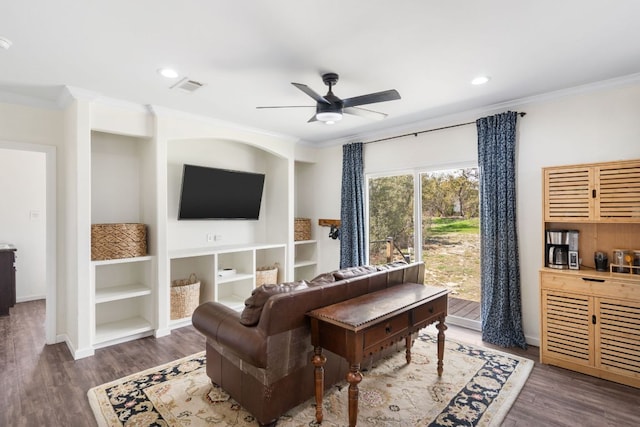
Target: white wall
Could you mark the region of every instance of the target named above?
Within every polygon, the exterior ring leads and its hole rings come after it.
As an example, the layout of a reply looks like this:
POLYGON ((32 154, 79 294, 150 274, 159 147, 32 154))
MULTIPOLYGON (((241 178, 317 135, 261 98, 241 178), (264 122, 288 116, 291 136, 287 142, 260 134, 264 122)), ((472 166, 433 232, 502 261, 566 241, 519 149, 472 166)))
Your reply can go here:
POLYGON ((16 272, 16 302, 45 298, 46 293, 46 210, 45 153, 0 148, 0 201, 0 241, 14 244, 17 248, 16 272))
MULTIPOLYGON (((510 110, 527 112, 526 116, 518 119, 517 174, 517 210, 520 250, 523 322, 526 338, 533 344, 539 344, 539 325, 540 319, 538 271, 542 264, 542 183, 541 168, 545 166, 640 158, 640 83, 625 86, 602 89, 543 100, 532 100, 521 105, 510 106, 510 110)), ((366 145, 364 151, 365 173, 376 173, 455 165, 468 162, 477 162, 477 136, 475 124, 366 145)), ((339 217, 341 168, 341 147, 330 147, 322 150, 314 169, 316 180, 315 215, 322 217, 339 217)), ((335 269, 336 249, 322 242, 320 270, 335 269)))
POLYGON ((266 195, 269 180, 276 178, 268 174, 265 178, 265 192, 258 221, 248 220, 177 220, 182 178, 183 164, 187 164, 260 173, 267 173, 267 154, 263 151, 242 143, 220 140, 203 139, 201 140, 189 140, 169 141, 167 151, 167 190, 168 203, 167 207, 168 241, 169 250, 261 242, 266 241, 266 222, 265 214, 270 200, 266 195), (221 237, 220 241, 207 242, 207 233, 221 237))
POLYGON ((91 220, 92 224, 109 223, 120 223, 143 222, 143 202, 141 180, 143 171, 140 164, 140 147, 145 141, 133 137, 93 132, 91 140, 91 220))
MULTIPOLYGON (((640 84, 626 86, 571 96, 551 101, 523 106, 520 110, 528 112, 526 116, 519 120, 517 179, 519 238, 520 242, 521 274, 524 330, 527 337, 540 338, 539 326, 540 316, 538 270, 544 264, 540 256, 543 252, 542 181, 541 168, 546 166, 633 159, 640 159, 640 84)), ((580 254, 584 257, 592 254, 580 254)))
POLYGON ((318 226, 318 219, 340 219, 342 162, 342 146, 334 146, 316 151, 313 156, 316 163, 301 165, 301 170, 296 179, 296 196, 300 198, 296 200, 296 216, 308 217, 312 219, 312 238, 317 240, 317 268, 319 273, 338 269, 340 262, 340 241, 327 237, 331 228, 318 226))

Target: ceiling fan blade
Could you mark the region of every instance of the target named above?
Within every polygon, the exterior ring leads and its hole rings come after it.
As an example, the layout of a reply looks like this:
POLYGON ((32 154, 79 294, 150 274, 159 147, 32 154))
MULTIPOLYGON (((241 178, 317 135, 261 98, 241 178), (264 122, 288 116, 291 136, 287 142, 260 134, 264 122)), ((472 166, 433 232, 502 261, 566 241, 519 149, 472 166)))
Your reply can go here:
POLYGON ((314 122, 317 121, 315 113, 307 122, 308 123, 314 122))
POLYGON ((330 102, 320 95, 314 91, 306 85, 292 82, 292 86, 293 85, 305 93, 313 99, 318 102, 324 103, 326 104, 330 104, 330 102))
POLYGON ((379 112, 359 107, 349 107, 343 109, 343 112, 349 114, 358 116, 374 120, 381 120, 387 117, 386 113, 379 112))
POLYGON ((399 93, 394 89, 391 90, 383 91, 355 97, 349 98, 343 100, 343 107, 350 107, 367 104, 382 102, 387 101, 396 100, 401 98, 399 93))
POLYGON ((315 106, 259 106, 255 108, 258 109, 270 109, 289 108, 315 108, 315 106))

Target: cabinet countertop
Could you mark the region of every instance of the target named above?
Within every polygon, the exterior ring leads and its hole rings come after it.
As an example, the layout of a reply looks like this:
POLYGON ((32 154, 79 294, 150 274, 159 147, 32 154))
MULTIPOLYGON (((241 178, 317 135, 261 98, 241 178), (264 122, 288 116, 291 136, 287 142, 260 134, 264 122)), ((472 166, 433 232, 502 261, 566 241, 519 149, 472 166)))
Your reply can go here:
POLYGON ((591 268, 583 267, 579 270, 563 269, 557 269, 546 267, 542 267, 540 270, 541 273, 558 274, 582 277, 582 276, 598 278, 599 279, 622 281, 636 284, 640 284, 640 274, 618 273, 607 271, 602 272, 591 268))
POLYGON ((15 251, 17 250, 15 246, 13 244, 7 243, 0 243, 0 251, 15 251))

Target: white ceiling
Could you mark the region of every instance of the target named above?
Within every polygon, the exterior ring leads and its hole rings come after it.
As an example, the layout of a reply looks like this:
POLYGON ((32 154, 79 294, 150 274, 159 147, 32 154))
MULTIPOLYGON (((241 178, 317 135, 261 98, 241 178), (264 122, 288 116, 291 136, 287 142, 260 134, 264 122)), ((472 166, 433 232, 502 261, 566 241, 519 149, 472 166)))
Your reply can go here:
POLYGON ((0 99, 53 105, 63 85, 84 89, 110 98, 177 109, 315 143, 360 138, 465 111, 481 109, 540 94, 640 73, 640 0, 405 0, 320 0, 179 0, 31 0, 27 1, 3 1, 0 10, 0 35, 14 42, 9 50, 0 49, 0 99), (259 110, 255 106, 315 105, 314 101, 289 83, 304 83, 322 95, 327 92, 320 76, 325 72, 337 72, 341 77, 333 93, 342 98, 396 88, 403 99, 364 106, 389 115, 380 122, 349 115, 334 125, 306 122, 314 114, 314 108, 259 110), (175 68, 180 75, 206 84, 194 93, 168 88, 176 82, 161 77, 156 69, 167 66, 175 68), (483 74, 491 76, 490 82, 480 87, 469 84, 473 77, 483 74))

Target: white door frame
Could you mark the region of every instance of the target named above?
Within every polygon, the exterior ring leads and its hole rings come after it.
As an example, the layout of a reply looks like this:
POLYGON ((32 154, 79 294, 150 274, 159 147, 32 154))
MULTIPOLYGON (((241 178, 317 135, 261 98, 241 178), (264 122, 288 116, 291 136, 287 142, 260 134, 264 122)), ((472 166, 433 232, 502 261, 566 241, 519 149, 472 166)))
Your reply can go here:
POLYGON ((27 143, 7 141, 0 141, 0 148, 24 151, 41 152, 45 154, 46 200, 46 234, 45 253, 46 263, 45 267, 46 289, 46 300, 45 335, 47 344, 55 344, 57 341, 57 328, 56 324, 57 320, 57 283, 56 276, 57 254, 56 247, 57 243, 56 224, 56 146, 27 143))

